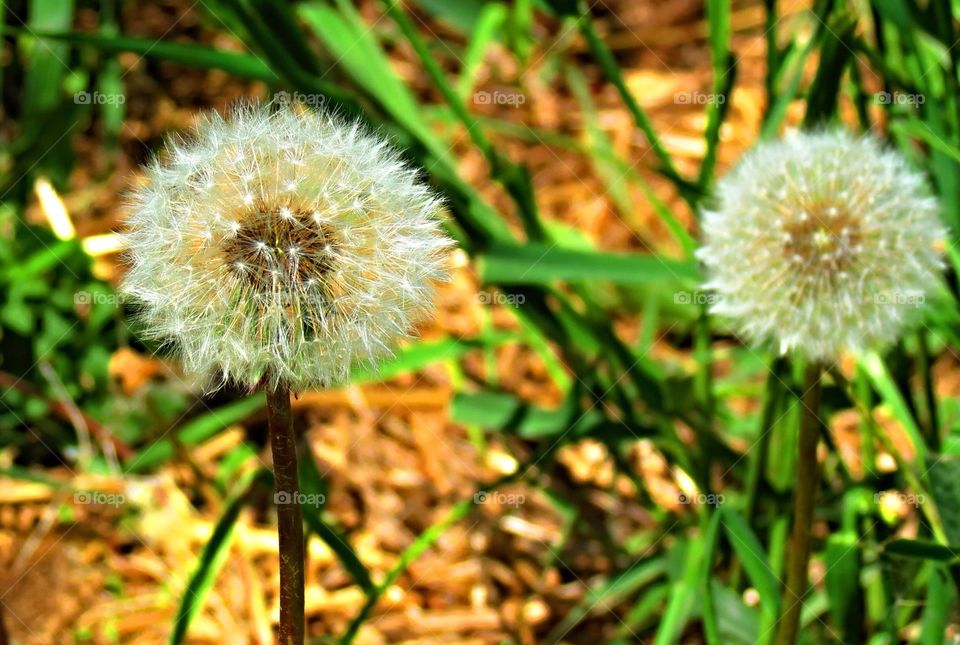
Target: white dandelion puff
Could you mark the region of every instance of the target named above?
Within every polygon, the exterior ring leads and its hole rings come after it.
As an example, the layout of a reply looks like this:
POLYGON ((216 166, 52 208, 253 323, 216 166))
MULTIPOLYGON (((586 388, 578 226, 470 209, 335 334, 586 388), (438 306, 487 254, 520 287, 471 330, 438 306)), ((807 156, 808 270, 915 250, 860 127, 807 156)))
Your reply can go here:
POLYGON ((192 138, 174 141, 146 170, 146 183, 134 191, 127 233, 130 265, 122 288, 142 304, 140 315, 148 336, 172 342, 187 372, 213 387, 228 381, 252 387, 266 377, 273 387, 284 381, 296 390, 344 382, 353 364, 376 361, 388 354, 433 307, 434 283, 447 278, 447 257, 451 244, 440 226, 441 201, 381 138, 333 115, 274 105, 241 105, 226 119, 214 113, 203 118, 192 138))
POLYGON ((880 347, 896 340, 928 290, 934 285, 943 267, 937 244, 947 236, 938 216, 938 205, 922 175, 911 168, 900 154, 886 148, 873 136, 856 137, 843 130, 795 133, 780 141, 764 143, 746 154, 733 171, 718 182, 715 209, 705 212, 702 222, 704 245, 696 255, 705 265, 709 279, 705 287, 717 293, 711 312, 729 318, 749 342, 774 342, 783 353, 793 352, 815 361, 835 360, 841 351, 880 347))

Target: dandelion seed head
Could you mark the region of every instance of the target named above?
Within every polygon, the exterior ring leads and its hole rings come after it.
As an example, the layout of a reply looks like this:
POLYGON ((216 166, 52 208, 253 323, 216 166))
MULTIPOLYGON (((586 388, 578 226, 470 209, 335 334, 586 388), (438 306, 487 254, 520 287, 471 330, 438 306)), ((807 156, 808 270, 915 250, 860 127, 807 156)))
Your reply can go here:
POLYGON ((228 119, 215 114, 205 116, 191 139, 171 141, 166 150, 146 171, 146 184, 133 192, 127 233, 130 264, 122 288, 141 303, 140 314, 148 335, 172 342, 186 370, 211 388, 229 381, 251 387, 267 378, 274 386, 283 380, 296 390, 344 382, 355 363, 374 363, 390 353, 432 309, 436 282, 446 279, 450 243, 440 227, 441 202, 380 137, 334 115, 269 104, 237 106, 228 119), (415 284, 416 299, 396 287, 405 281, 415 284))
POLYGON ((718 182, 714 208, 705 212, 702 221, 704 245, 697 253, 710 278, 705 287, 717 292, 711 311, 730 319, 747 340, 758 345, 773 341, 783 353, 793 352, 815 361, 836 361, 841 351, 881 347, 897 339, 944 266, 936 245, 947 236, 938 216, 938 205, 922 175, 908 165, 905 159, 870 135, 857 137, 841 129, 808 133, 795 133, 780 141, 763 143, 747 153, 734 170, 718 182))

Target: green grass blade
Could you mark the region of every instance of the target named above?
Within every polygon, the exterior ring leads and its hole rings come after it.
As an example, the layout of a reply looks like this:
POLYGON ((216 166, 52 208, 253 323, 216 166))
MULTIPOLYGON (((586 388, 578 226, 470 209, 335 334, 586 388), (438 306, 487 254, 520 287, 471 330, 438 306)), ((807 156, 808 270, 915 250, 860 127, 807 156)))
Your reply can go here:
MULTIPOLYGON (((55 40, 76 45, 89 46, 102 51, 112 53, 130 52, 149 57, 173 62, 192 67, 222 70, 234 76, 259 80, 270 83, 277 83, 279 79, 262 60, 254 55, 217 50, 206 46, 187 43, 159 41, 123 36, 108 36, 75 32, 42 32, 41 36, 46 39, 55 40)), ((20 33, 18 29, 6 28, 7 32, 20 33)))
POLYGON ((467 101, 473 88, 477 73, 490 46, 498 40, 499 33, 507 18, 507 9, 502 3, 494 2, 484 6, 470 36, 468 44, 463 56, 462 65, 456 85, 456 91, 463 102, 467 101))
POLYGON ((733 88, 736 71, 736 62, 730 51, 731 28, 730 21, 730 0, 707 0, 706 5, 708 28, 708 38, 710 47, 713 76, 713 95, 707 106, 707 125, 705 131, 706 150, 697 181, 703 192, 707 189, 712 179, 716 162, 721 126, 728 109, 728 100, 733 88))
POLYGON ((499 284, 548 284, 554 280, 575 281, 605 280, 618 284, 653 284, 681 286, 698 283, 700 277, 696 266, 693 262, 668 259, 646 254, 627 254, 600 252, 586 252, 542 244, 493 245, 476 260, 483 281, 499 284))
POLYGON ((267 470, 259 470, 251 477, 244 491, 230 502, 217 522, 210 538, 203 548, 196 567, 181 598, 169 641, 169 645, 179 645, 183 643, 192 620, 202 608, 207 596, 215 581, 217 575, 228 556, 236 522, 243 508, 248 502, 249 495, 255 486, 270 481, 271 477, 267 470))
MULTIPOLYGON (((230 425, 242 421, 265 406, 264 394, 260 393, 225 405, 201 415, 187 423, 175 431, 178 441, 185 446, 195 446, 209 439, 230 425)), ((175 444, 171 439, 160 438, 129 459, 123 468, 126 473, 140 473, 156 467, 172 458, 175 453, 175 444)))
MULTIPOLYGON (((327 544, 337 557, 341 564, 368 596, 375 593, 375 587, 368 570, 359 559, 346 537, 335 528, 323 520, 322 513, 322 506, 303 504, 301 509, 305 526, 327 544)), ((301 457, 299 471, 301 492, 311 496, 325 495, 325 487, 311 454, 307 453, 301 457)))
POLYGON ((768 557, 760 542, 745 520, 738 513, 723 507, 720 511, 723 515, 722 523, 729 541, 738 555, 750 580, 759 592, 761 607, 767 618, 775 620, 780 610, 780 585, 770 566, 768 557))
MULTIPOLYGON (((56 107, 61 100, 62 86, 65 75, 70 72, 68 48, 62 44, 48 41, 45 33, 69 29, 73 21, 74 7, 74 0, 30 0, 28 7, 27 29, 19 32, 25 36, 24 43, 29 42, 30 51, 23 83, 23 112, 27 115, 48 112, 56 107)), ((0 10, 7 12, 6 6, 1 6, 0 10)))

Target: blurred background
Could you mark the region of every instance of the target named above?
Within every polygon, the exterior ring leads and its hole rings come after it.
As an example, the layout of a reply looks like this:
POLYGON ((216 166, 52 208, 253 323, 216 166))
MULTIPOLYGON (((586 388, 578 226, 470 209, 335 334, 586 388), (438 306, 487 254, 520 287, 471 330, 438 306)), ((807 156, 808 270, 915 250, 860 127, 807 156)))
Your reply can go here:
MULTIPOLYGON (((640 643, 768 643, 777 613, 794 465, 799 367, 747 345, 709 315, 695 259, 698 214, 714 180, 757 140, 833 118, 887 137, 932 177, 951 228, 956 220, 959 127, 955 1, 541 0, 490 1, 6 0, 0 7, 0 585, 3 643, 272 643, 277 614, 276 516, 262 475, 269 462, 263 395, 226 388, 205 396, 128 319, 132 309, 114 290, 124 268, 120 242, 125 192, 166 137, 189 129, 205 109, 223 111, 238 99, 294 101, 358 118, 390 137, 448 200, 455 280, 440 289, 437 318, 378 372, 359 370, 343 389, 300 393, 293 406, 301 444, 308 546, 307 630, 318 643, 640 643)), ((928 517, 939 517, 951 545, 960 542, 960 445, 956 437, 960 383, 955 273, 952 269, 915 331, 883 357, 845 357, 824 393, 823 476, 814 531, 813 588, 803 607, 804 642, 959 642, 955 555, 933 538, 928 517)))

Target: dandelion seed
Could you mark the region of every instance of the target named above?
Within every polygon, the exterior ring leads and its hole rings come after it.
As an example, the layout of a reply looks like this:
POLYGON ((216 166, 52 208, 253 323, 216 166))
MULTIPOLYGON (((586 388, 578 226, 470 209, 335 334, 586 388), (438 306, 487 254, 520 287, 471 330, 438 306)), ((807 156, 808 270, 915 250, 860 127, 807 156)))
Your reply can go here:
POLYGON ((282 382, 297 390, 345 381, 353 363, 375 361, 389 352, 431 308, 435 282, 446 278, 446 255, 451 245, 439 226, 441 203, 378 137, 330 115, 271 105, 238 107, 228 120, 216 115, 205 117, 192 140, 170 143, 165 155, 147 169, 148 184, 134 193, 128 235, 131 264, 122 288, 143 303, 140 315, 150 336, 173 340, 186 371, 212 387, 227 381, 253 387, 266 376, 273 387, 282 382), (396 285, 414 279, 416 300, 396 285), (191 179, 199 170, 206 179, 206 190, 200 191, 191 179), (362 308, 343 304, 363 301, 362 308))
POLYGON ((785 353, 794 352, 814 361, 834 361, 842 349, 860 349, 884 345, 897 340, 918 300, 899 296, 924 293, 937 279, 943 265, 935 244, 947 235, 938 218, 938 205, 921 174, 910 168, 899 154, 886 148, 873 136, 857 137, 842 130, 794 134, 781 141, 762 144, 746 155, 732 172, 718 183, 716 207, 703 215, 704 246, 697 252, 710 277, 706 286, 720 295, 711 311, 730 318, 747 339, 756 343, 774 342, 785 353))

